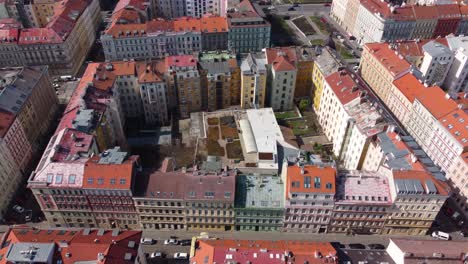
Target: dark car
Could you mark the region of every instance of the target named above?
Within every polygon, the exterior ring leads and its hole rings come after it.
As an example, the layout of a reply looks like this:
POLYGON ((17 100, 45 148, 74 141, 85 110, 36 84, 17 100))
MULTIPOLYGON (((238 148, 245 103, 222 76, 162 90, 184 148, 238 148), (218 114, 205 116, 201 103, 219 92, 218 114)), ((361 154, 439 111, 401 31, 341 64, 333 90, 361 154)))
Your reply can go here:
POLYGON ((290 7, 289 9, 288 7, 288 11, 295 11, 295 8, 294 7, 290 7))
POLYGON ((367 246, 371 249, 378 249, 382 250, 385 249, 385 246, 381 244, 370 244, 367 246))
POLYGON ((299 4, 298 3, 294 3, 293 6, 294 7, 299 7, 299 4))
POLYGON ((339 242, 330 242, 331 245, 336 249, 343 249, 347 247, 343 244, 339 242))
POLYGON ((332 5, 329 3, 326 3, 323 5, 327 7, 330 6, 332 5))
POLYGON ((349 248, 354 249, 363 249, 367 248, 362 244, 354 243, 353 244, 349 244, 349 248))
POLYGON ((191 245, 192 240, 187 239, 185 240, 180 240, 179 245, 183 246, 187 246, 191 245))

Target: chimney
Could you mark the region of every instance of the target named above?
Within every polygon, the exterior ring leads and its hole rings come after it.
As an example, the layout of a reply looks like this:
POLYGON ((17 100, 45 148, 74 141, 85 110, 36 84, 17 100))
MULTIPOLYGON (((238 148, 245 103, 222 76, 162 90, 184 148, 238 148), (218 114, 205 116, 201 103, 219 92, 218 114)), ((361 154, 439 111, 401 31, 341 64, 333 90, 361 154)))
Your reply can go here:
POLYGON ((304 168, 305 167, 301 165, 300 168, 301 171, 301 175, 304 175, 305 171, 304 168))

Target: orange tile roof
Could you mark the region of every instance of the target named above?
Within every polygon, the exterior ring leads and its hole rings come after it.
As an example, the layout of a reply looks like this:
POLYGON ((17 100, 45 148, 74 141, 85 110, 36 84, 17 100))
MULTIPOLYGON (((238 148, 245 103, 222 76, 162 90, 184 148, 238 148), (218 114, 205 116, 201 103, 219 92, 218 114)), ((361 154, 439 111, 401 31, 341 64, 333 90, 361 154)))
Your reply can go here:
POLYGON ((366 51, 370 52, 370 55, 377 59, 381 65, 383 65, 386 69, 388 71, 393 75, 391 76, 397 76, 404 72, 409 70, 411 66, 405 59, 402 54, 401 57, 396 51, 391 49, 388 44, 384 43, 369 43, 364 46, 366 51))
POLYGON ((458 108, 458 107, 455 101, 449 98, 447 100, 446 94, 440 87, 436 86, 427 89, 422 93, 416 96, 416 99, 437 119, 438 119, 452 111, 458 108))
POLYGON ((418 95, 424 92, 427 88, 421 83, 419 81, 412 73, 407 73, 400 78, 394 81, 393 82, 394 86, 412 103, 416 97, 418 95))
POLYGON ((72 264, 80 262, 86 262, 92 260, 97 263, 102 264, 124 264, 129 262, 123 259, 126 253, 130 253, 135 260, 138 253, 137 249, 142 235, 141 231, 121 231, 113 237, 113 231, 105 229, 103 234, 99 235, 97 229, 91 230, 89 234, 85 235, 83 229, 59 229, 43 230, 37 229, 27 226, 18 226, 10 229, 3 236, 1 243, 3 246, 0 250, 0 255, 4 256, 0 262, 0 264, 7 264, 6 257, 7 253, 10 248, 8 245, 19 243, 51 243, 55 244, 55 252, 52 262, 55 263, 60 260, 65 264, 72 264), (96 262, 98 253, 104 253, 106 257, 101 261, 96 262), (129 241, 135 242, 134 248, 129 247, 129 241))
POLYGON ((461 15, 463 19, 467 19, 468 17, 468 5, 460 5, 459 7, 461 15))
POLYGON ((413 9, 414 15, 416 19, 437 19, 438 17, 437 7, 435 6, 429 6, 413 5, 412 7, 413 9))
POLYGON ((226 17, 224 17, 209 15, 211 16, 205 16, 201 18, 201 31, 205 33, 227 32, 228 32, 228 25, 226 17))
POLYGON ((165 58, 165 62, 166 66, 186 67, 189 66, 196 66, 197 64, 197 60, 195 56, 193 55, 178 55, 174 56, 168 56, 165 58))
POLYGON ((272 64, 275 71, 291 71, 296 69, 295 64, 297 62, 296 49, 293 47, 281 47, 277 48, 270 48, 266 49, 266 54, 267 62, 268 64, 272 64))
POLYGON ((337 263, 336 251, 330 243, 326 242, 298 241, 279 240, 277 241, 255 240, 230 240, 220 239, 218 240, 199 240, 195 255, 191 258, 191 262, 211 264, 216 263, 224 263, 227 254, 232 255, 232 260, 238 263, 264 264, 289 263, 307 263, 312 264, 331 263, 329 264, 337 263), (283 259, 285 252, 291 255, 286 257, 288 261, 283 259), (316 257, 316 253, 320 253, 322 257, 316 257))
POLYGON ((106 31, 106 35, 111 35, 115 38, 123 37, 127 37, 128 36, 133 37, 136 35, 141 36, 146 33, 142 33, 147 31, 147 24, 116 24, 114 25, 109 27, 106 31))
POLYGON ((148 63, 144 62, 138 62, 136 65, 137 72, 138 76, 138 80, 140 83, 161 82, 163 81, 162 73, 158 71, 156 67, 155 68, 156 62, 152 62, 148 63))
POLYGON ((117 76, 128 75, 135 75, 136 71, 135 66, 136 63, 133 61, 119 61, 110 63, 111 64, 113 68, 112 73, 117 76))
POLYGON ((468 110, 456 109, 458 110, 453 111, 439 119, 440 124, 465 148, 468 148, 468 110))
POLYGON ((437 10, 439 19, 458 19, 461 17, 460 10, 459 6, 456 4, 449 4, 447 5, 437 5, 437 10))
POLYGON ((345 71, 337 72, 332 74, 325 78, 325 80, 331 88, 337 97, 340 101, 342 105, 346 105, 348 103, 352 101, 360 96, 360 89, 355 89, 358 87, 357 84, 350 75, 350 73, 345 71))
POLYGON ((394 169, 393 174, 394 179, 411 179, 420 181, 422 186, 423 186, 427 185, 424 183, 428 180, 433 182, 438 192, 438 194, 443 195, 448 195, 450 191, 450 187, 444 182, 435 178, 430 172, 423 171, 409 170, 395 170, 394 169))
POLYGON ((100 156, 94 156, 87 161, 85 165, 83 179, 83 188, 98 189, 116 189, 129 190, 132 185, 132 178, 134 174, 135 164, 138 160, 138 156, 131 156, 126 159, 122 164, 99 164, 100 156), (87 180, 92 179, 92 182, 87 180), (102 181, 98 180, 102 178, 102 181))
POLYGON ((309 165, 304 166, 304 174, 301 173, 301 168, 296 165, 287 167, 286 192, 286 197, 288 198, 290 193, 294 192, 299 193, 327 193, 334 194, 336 190, 335 178, 336 174, 336 169, 331 167, 321 167, 309 165), (310 176, 311 180, 310 187, 305 187, 304 180, 305 182, 305 176, 310 176), (315 177, 320 177, 320 185, 315 186, 314 183, 315 177))
POLYGON ((173 31, 178 32, 182 32, 191 31, 200 32, 201 30, 201 22, 199 18, 189 17, 180 17, 178 18, 173 20, 173 31))
POLYGON ((408 155, 406 157, 407 162, 411 165, 413 171, 414 170, 423 171, 427 171, 424 164, 418 160, 414 163, 411 159, 411 154, 414 154, 412 148, 407 145, 404 141, 398 138, 398 134, 394 132, 387 132, 387 135, 398 150, 406 150, 408 151, 408 155))

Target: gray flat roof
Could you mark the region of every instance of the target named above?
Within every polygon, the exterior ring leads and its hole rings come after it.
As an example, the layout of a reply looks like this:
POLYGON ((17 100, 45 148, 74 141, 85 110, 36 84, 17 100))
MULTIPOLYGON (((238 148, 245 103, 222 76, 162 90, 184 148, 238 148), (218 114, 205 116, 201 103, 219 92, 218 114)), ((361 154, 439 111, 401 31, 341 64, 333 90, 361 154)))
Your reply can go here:
POLYGON ((16 243, 11 245, 6 255, 6 259, 8 262, 21 263, 48 263, 51 259, 54 253, 55 247, 55 243, 25 243, 19 242, 21 243, 16 243))
POLYGON ((236 208, 267 208, 282 209, 284 206, 284 184, 279 176, 267 176, 245 175, 237 176, 236 186, 237 184, 236 193, 236 202, 235 204, 236 208))

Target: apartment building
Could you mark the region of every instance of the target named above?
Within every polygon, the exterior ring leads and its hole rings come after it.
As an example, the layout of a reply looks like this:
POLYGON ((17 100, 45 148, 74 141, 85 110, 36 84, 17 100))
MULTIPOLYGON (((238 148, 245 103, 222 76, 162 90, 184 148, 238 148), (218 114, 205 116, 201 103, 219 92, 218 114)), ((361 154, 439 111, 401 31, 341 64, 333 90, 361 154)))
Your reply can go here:
POLYGON ((465 216, 468 216, 468 180, 466 176, 468 173, 468 154, 465 152, 456 158, 450 167, 446 175, 452 188, 452 199, 460 210, 465 216))
POLYGON ((454 34, 459 35, 466 35, 468 32, 468 7, 465 5, 461 5, 459 6, 460 8, 461 20, 458 27, 457 32, 454 34))
POLYGON ((454 58, 452 53, 448 47, 444 45, 438 43, 434 41, 431 41, 422 46, 424 53, 424 57, 420 68, 419 68, 423 76, 425 82, 431 85, 442 85, 447 74, 452 64, 454 58))
POLYGON ((327 233, 334 205, 334 199, 336 188, 335 180, 336 174, 336 169, 332 167, 319 167, 311 165, 300 166, 296 165, 290 166, 285 162, 283 165, 282 178, 285 184, 285 215, 283 231, 294 232, 327 233))
POLYGON ((133 197, 141 225, 141 228, 145 230, 186 230, 185 204, 184 200, 185 194, 185 185, 186 175, 181 171, 175 171, 174 165, 174 160, 170 158, 166 158, 163 162, 160 170, 153 173, 149 176, 149 180, 144 193, 133 197))
POLYGON ((448 187, 446 183, 432 176, 429 172, 409 170, 393 171, 384 170, 383 173, 387 175, 390 182, 390 191, 393 203, 383 229, 382 234, 417 235, 425 235, 448 196, 448 187))
POLYGON ((411 65, 405 60, 403 56, 391 48, 385 43, 371 43, 364 45, 362 56, 362 61, 360 65, 360 70, 362 78, 364 79, 383 102, 388 105, 388 98, 391 93, 389 92, 392 88, 392 82, 401 77, 410 71, 411 65))
POLYGON ((186 1, 180 0, 169 0, 171 1, 163 0, 151 0, 150 5, 152 9, 152 14, 153 14, 157 17, 161 17, 163 18, 170 19, 187 16, 186 1))
POLYGON ((97 262, 121 264, 132 262, 139 264, 143 263, 140 254, 141 250, 139 244, 142 235, 142 231, 122 231, 115 229, 111 230, 97 229, 93 230, 89 229, 39 229, 34 227, 24 226, 16 226, 6 230, 5 236, 3 236, 0 242, 6 246, 0 249, 0 253, 3 257, 3 261, 8 263, 27 262, 50 264, 63 260, 78 262, 97 262))
POLYGON ((232 88, 231 83, 232 74, 231 73, 232 65, 237 63, 235 59, 231 59, 227 60, 223 58, 219 60, 216 58, 211 60, 205 59, 199 61, 201 80, 202 84, 201 87, 206 90, 202 91, 203 99, 203 109, 208 109, 209 111, 213 111, 230 107, 232 95, 231 88, 232 88))
POLYGON ((12 154, 4 141, 4 136, 7 131, 5 127, 9 121, 15 117, 10 114, 2 111, 0 113, 0 185, 1 183, 0 192, 0 217, 3 219, 4 214, 8 211, 9 205, 22 179, 22 175, 18 166, 13 158, 13 154, 12 154))
POLYGON ((2 41, 0 49, 0 66, 39 65, 48 65, 50 73, 56 75, 72 75, 76 74, 83 63, 87 54, 95 39, 95 34, 100 18, 99 0, 68 0, 58 7, 55 14, 46 27, 38 28, 40 27, 22 29, 11 33, 3 33, 7 38, 2 41))
MULTIPOLYGON (((35 67, 0 68, 0 77, 3 81, 0 85, 0 109, 7 115, 13 115, 10 121, 11 128, 13 133, 7 135, 4 139, 13 155, 14 160, 22 171, 25 170, 28 164, 31 160, 31 155, 39 148, 41 144, 45 143, 43 138, 47 133, 58 108, 58 101, 51 84, 47 66, 33 66, 35 67)), ((5 125, 7 131, 9 126, 5 125)))
MULTIPOLYGON (((271 25, 257 13, 255 9, 252 5, 249 0, 243 0, 229 7, 229 9, 226 15, 228 20, 229 33, 228 46, 230 50, 236 53, 258 52, 265 48, 270 46, 270 37, 271 25)), ((231 2, 237 2, 236 0, 231 2)))
POLYGON ((58 1, 56 0, 34 0, 36 1, 32 1, 32 9, 34 13, 35 17, 37 21, 37 25, 34 27, 44 27, 50 22, 51 18, 53 18, 54 14, 55 6, 58 1))
POLYGON ((437 12, 438 7, 430 5, 428 6, 415 5, 412 7, 414 12, 415 22, 414 29, 411 38, 414 39, 428 39, 432 37, 438 22, 438 10, 437 12))
POLYGON ((296 65, 297 59, 296 53, 294 48, 289 48, 286 47, 282 48, 269 48, 265 49, 265 54, 268 72, 267 86, 271 89, 267 90, 267 96, 269 100, 269 105, 272 107, 274 111, 282 111, 291 110, 294 106, 294 97, 296 85, 297 69, 296 65))
POLYGON ((384 130, 386 125, 376 106, 372 105, 366 97, 366 92, 360 89, 355 81, 346 70, 329 75, 325 80, 325 85, 321 99, 320 107, 317 112, 319 121, 327 138, 333 142, 333 151, 340 161, 343 167, 350 170, 361 169, 367 150, 373 136, 384 130))
POLYGON ((389 181, 386 176, 378 172, 360 171, 351 171, 347 172, 342 172, 338 173, 336 185, 336 196, 333 212, 329 226, 329 232, 337 233, 358 234, 380 234, 382 230, 392 203, 390 192, 389 181))
POLYGON ((336 58, 333 52, 329 47, 325 47, 320 55, 314 60, 314 64, 312 74, 312 81, 314 86, 313 97, 313 104, 316 111, 319 109, 320 105, 321 96, 323 92, 323 89, 326 77, 331 74, 338 71, 342 65, 340 61, 336 58))
POLYGON ((266 92, 267 76, 266 59, 264 53, 249 53, 242 61, 240 66, 241 70, 241 90, 240 101, 242 109, 253 108, 263 108, 265 105, 266 92))
POLYGON ((235 190, 235 171, 225 169, 221 172, 212 172, 197 170, 195 169, 186 173, 184 195, 186 221, 188 230, 208 230, 227 231, 234 230, 235 222, 234 212, 235 190))
POLYGON ((337 263, 336 251, 330 243, 320 242, 277 240, 279 241, 251 240, 228 240, 224 239, 216 240, 206 239, 208 240, 198 240, 199 247, 195 248, 194 255, 190 258, 190 263, 222 263, 228 260, 232 262, 266 263, 315 263, 319 264, 328 263, 332 264, 337 263), (317 255, 322 257, 316 257, 317 255))
POLYGON ((283 226, 284 212, 284 184, 280 176, 272 176, 262 175, 258 176, 252 175, 238 175, 236 179, 235 210, 235 224, 236 230, 245 231, 281 231, 283 226))
POLYGON ((440 36, 444 37, 452 33, 457 32, 458 27, 461 20, 460 6, 456 4, 448 4, 446 5, 438 5, 437 8, 438 15, 438 19, 432 38, 436 38, 440 36))
POLYGON ((456 37, 450 36, 446 38, 447 40, 447 44, 450 49, 454 54, 453 57, 453 61, 444 81, 443 87, 447 89, 450 94, 461 92, 468 92, 468 45, 465 43, 468 41, 468 37, 464 36, 460 36, 456 37))
POLYGON ((313 89, 312 75, 314 66, 315 53, 312 48, 302 47, 296 47, 296 52, 298 60, 296 64, 297 70, 294 98, 306 98, 310 100, 310 96, 312 95, 313 89))
POLYGON ((182 118, 188 118, 190 113, 200 111, 202 108, 202 101, 201 78, 197 66, 197 58, 193 55, 180 55, 178 56, 170 56, 165 58, 166 72, 169 94, 173 94, 172 98, 177 98, 178 111, 182 118))
POLYGON ((431 146, 434 144, 434 134, 438 120, 457 109, 457 104, 438 87, 434 87, 425 90, 425 92, 417 96, 413 104, 413 109, 411 113, 407 128, 409 132, 421 146, 436 163, 437 165, 437 158, 431 146))
POLYGON ((186 1, 185 6, 186 11, 185 12, 187 16, 196 17, 202 17, 203 15, 210 14, 219 15, 221 16, 226 14, 228 2, 227 0, 217 0, 213 1, 203 0, 190 0, 186 1))
POLYGON ((104 32, 101 36, 105 58, 110 61, 127 59, 144 60, 150 58, 163 58, 167 56, 184 54, 189 55, 203 51, 218 50, 227 47, 227 41, 228 27, 225 17, 213 16, 204 16, 200 18, 188 17, 182 17, 171 20, 165 20, 160 18, 140 23, 121 23, 113 22, 104 32))
MULTIPOLYGON (((201 19, 201 28, 202 34, 201 38, 202 44, 202 49, 210 51, 223 51, 228 49, 228 23, 225 17, 225 13, 221 13, 220 16, 212 16, 209 19, 205 17, 201 19)), ((220 1, 226 1, 222 0, 220 1)))

